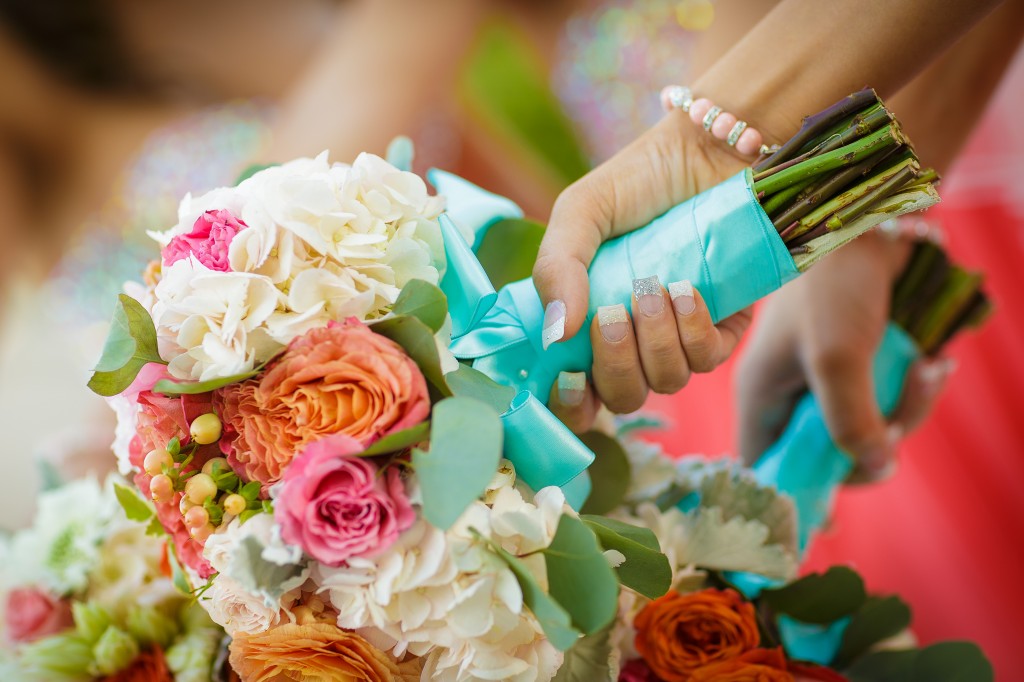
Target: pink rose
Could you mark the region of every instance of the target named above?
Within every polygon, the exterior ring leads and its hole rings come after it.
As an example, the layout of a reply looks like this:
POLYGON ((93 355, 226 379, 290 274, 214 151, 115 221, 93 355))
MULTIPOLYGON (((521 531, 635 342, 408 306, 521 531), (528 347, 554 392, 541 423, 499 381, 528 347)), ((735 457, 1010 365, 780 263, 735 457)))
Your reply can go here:
POLYGON ((27 643, 69 629, 74 624, 70 607, 67 602, 57 599, 35 587, 21 587, 13 590, 8 594, 6 606, 6 618, 9 640, 18 643, 27 643))
POLYGON ((282 488, 275 501, 275 517, 282 527, 282 536, 285 541, 302 547, 309 556, 327 565, 338 566, 350 557, 372 555, 387 548, 415 521, 415 514, 405 492, 398 468, 389 465, 382 473, 370 459, 351 456, 363 450, 360 442, 348 436, 336 435, 310 444, 290 465, 284 475, 282 488))
POLYGON ((197 219, 190 233, 174 237, 162 252, 163 265, 168 266, 191 255, 210 270, 225 272, 230 270, 228 256, 230 243, 239 232, 247 227, 245 223, 237 219, 227 210, 206 211, 197 219))

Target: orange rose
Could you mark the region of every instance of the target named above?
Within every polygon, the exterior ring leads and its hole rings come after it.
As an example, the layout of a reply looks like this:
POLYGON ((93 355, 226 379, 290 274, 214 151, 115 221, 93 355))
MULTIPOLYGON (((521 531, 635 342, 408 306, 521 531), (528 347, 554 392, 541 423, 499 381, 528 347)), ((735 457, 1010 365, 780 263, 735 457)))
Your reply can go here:
POLYGON ((694 670, 713 663, 734 658, 758 646, 760 640, 753 606, 733 590, 706 589, 699 592, 683 595, 673 591, 647 604, 635 619, 636 636, 635 646, 654 672, 666 682, 687 682, 694 670))
POLYGON ((690 682, 793 682, 794 677, 787 669, 787 662, 781 647, 774 649, 753 649, 731 659, 715 663, 695 670, 689 678, 690 682))
POLYGON ((425 379, 412 359, 395 343, 356 321, 311 330, 291 343, 286 351, 259 377, 226 387, 219 393, 229 460, 237 472, 268 487, 280 480, 286 467, 307 444, 335 434, 343 434, 366 445, 385 435, 418 424, 428 416, 430 406, 425 379))
POLYGON ((124 669, 113 675, 104 678, 103 682, 173 682, 174 678, 168 667, 163 651, 157 645, 153 648, 139 655, 128 668, 124 669))
POLYGON ((399 682, 419 680, 419 666, 406 664, 401 666, 357 634, 342 630, 331 623, 314 623, 306 624, 290 623, 253 635, 238 632, 230 645, 230 664, 244 682, 254 682, 318 680, 337 682, 399 682))

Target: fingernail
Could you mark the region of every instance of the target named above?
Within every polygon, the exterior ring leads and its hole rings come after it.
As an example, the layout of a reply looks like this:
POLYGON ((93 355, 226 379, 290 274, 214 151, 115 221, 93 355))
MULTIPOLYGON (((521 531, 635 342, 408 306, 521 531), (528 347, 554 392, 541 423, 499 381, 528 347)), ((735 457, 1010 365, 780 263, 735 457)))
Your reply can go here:
POLYGON ((586 384, 586 374, 583 372, 567 372, 563 371, 559 373, 557 383, 559 400, 563 405, 570 406, 578 406, 582 401, 584 396, 586 384))
POLYGON ((542 334, 542 344, 544 351, 553 343, 563 338, 565 329, 566 308, 564 302, 560 300, 555 300, 547 305, 544 318, 544 326, 542 334))
POLYGON ((661 313, 664 309, 664 302, 663 291, 658 276, 650 276, 652 277, 633 279, 633 292, 639 309, 642 314, 648 317, 653 317, 661 313))
POLYGON ((933 395, 941 389, 950 375, 955 371, 957 364, 955 360, 951 358, 946 358, 923 364, 918 371, 918 377, 922 384, 924 392, 928 395, 933 395))
POLYGON ((673 303, 673 306, 679 315, 688 315, 692 313, 696 307, 693 288, 690 280, 682 280, 677 282, 673 282, 668 285, 668 291, 673 303))
POLYGON ((607 342, 614 343, 622 340, 626 335, 628 331, 628 316, 624 305, 620 304, 608 306, 602 306, 598 308, 597 314, 600 331, 603 337, 607 342))
POLYGON ((860 462, 863 468, 875 474, 880 474, 894 465, 896 447, 904 434, 903 427, 899 424, 891 424, 886 431, 886 442, 867 451, 861 458, 860 462))

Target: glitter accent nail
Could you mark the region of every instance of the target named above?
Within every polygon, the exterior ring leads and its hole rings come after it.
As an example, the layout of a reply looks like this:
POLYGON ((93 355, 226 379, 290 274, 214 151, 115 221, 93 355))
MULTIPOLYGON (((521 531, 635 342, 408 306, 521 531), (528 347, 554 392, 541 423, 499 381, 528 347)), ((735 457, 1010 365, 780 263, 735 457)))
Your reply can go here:
POLYGON ((553 343, 563 338, 565 328, 566 308, 564 302, 556 300, 548 304, 545 312, 544 321, 544 326, 542 334, 542 345, 545 350, 553 343))
POLYGON ((659 278, 655 276, 638 279, 633 280, 633 290, 637 305, 642 314, 648 317, 652 317, 660 314, 664 309, 664 297, 659 278))
POLYGON ((682 281, 673 282, 668 285, 669 294, 676 312, 681 315, 687 315, 693 312, 696 307, 693 288, 690 280, 680 280, 682 281))

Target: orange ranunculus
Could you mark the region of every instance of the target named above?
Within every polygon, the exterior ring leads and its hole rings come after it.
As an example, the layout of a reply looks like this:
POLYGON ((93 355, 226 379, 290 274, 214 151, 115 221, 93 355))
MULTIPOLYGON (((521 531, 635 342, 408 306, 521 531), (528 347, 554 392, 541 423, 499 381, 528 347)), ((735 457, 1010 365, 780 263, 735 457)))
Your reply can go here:
POLYGON ((416 425, 428 416, 430 406, 425 379, 414 361, 398 345, 361 323, 355 320, 312 330, 292 341, 287 350, 259 377, 226 387, 219 392, 229 460, 236 472, 267 487, 279 481, 290 461, 310 443, 335 434, 345 435, 366 445, 387 434, 416 425))
POLYGON ((418 665, 400 665, 356 633, 345 631, 330 623, 312 623, 308 624, 288 623, 257 634, 236 633, 230 647, 230 664, 244 682, 322 680, 336 682, 411 682, 419 679, 418 665))
POLYGON ((157 645, 136 657, 130 666, 110 676, 104 678, 103 682, 174 682, 174 678, 168 666, 163 652, 157 645))
POLYGON ((636 648, 657 675, 667 682, 687 682, 692 672, 709 664, 734 658, 758 646, 760 639, 753 606, 733 590, 706 589, 701 591, 685 595, 672 591, 645 606, 635 619, 634 626, 637 632, 635 642, 636 648))
POLYGON ((794 677, 787 669, 787 662, 781 648, 773 649, 752 649, 734 658, 717 662, 695 670, 689 678, 690 682, 793 682, 794 677))

